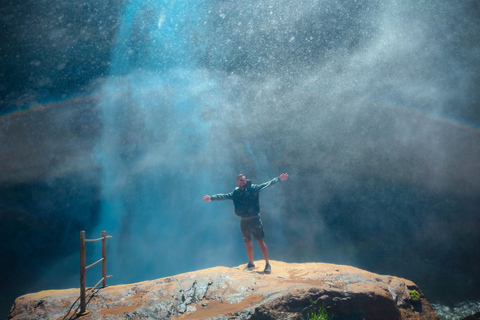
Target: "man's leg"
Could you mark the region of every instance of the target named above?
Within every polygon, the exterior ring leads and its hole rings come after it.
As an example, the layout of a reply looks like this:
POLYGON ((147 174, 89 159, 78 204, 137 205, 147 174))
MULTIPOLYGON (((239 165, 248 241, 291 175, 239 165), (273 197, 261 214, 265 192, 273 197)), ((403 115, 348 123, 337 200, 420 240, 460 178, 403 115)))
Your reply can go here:
MULTIPOLYGON (((263 239, 259 239, 261 240, 257 240, 258 243, 263 256, 266 262, 266 264, 269 264, 268 250, 266 245, 263 239)), ((252 259, 253 257, 253 245, 252 247, 252 259)))
POLYGON ((249 263, 253 264, 254 263, 253 259, 254 253, 253 245, 252 241, 248 241, 250 242, 245 242, 247 254, 249 262, 249 263))

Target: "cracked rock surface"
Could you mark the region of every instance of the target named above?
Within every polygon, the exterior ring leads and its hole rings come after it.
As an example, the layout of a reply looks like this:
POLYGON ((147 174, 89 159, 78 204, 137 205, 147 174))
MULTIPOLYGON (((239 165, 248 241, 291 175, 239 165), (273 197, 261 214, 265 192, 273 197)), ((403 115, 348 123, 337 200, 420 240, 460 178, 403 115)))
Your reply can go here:
MULTIPOLYGON (((299 264, 271 261, 272 273, 267 275, 258 269, 253 271, 243 271, 244 265, 232 268, 216 267, 145 282, 102 288, 87 296, 87 314, 80 319, 276 319, 306 319, 309 313, 318 311, 319 307, 323 307, 338 319, 439 319, 419 288, 411 281, 396 277, 371 273, 354 267, 322 263, 303 263, 299 264), (411 302, 409 290, 417 290, 420 295, 420 302, 411 302)), ((53 290, 24 295, 16 299, 7 319, 75 319, 79 310, 79 288, 66 290, 53 290)), ((263 265, 263 261, 256 261, 257 266, 263 265)))

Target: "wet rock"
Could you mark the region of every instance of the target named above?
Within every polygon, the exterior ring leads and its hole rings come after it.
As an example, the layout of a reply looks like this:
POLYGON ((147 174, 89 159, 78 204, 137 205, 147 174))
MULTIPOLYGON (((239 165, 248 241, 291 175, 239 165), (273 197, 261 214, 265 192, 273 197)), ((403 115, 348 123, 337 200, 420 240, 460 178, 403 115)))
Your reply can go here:
POLYGON ((478 312, 474 314, 464 318, 461 320, 480 320, 480 312, 478 312))

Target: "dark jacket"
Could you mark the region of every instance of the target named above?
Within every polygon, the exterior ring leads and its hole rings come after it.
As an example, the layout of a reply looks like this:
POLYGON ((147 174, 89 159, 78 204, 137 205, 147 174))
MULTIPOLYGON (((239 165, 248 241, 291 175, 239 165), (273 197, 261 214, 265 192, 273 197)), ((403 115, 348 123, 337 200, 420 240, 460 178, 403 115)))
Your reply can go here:
POLYGON ((233 200, 234 205, 235 209, 235 214, 241 217, 246 217, 260 214, 259 196, 259 192, 268 187, 281 181, 278 177, 266 182, 258 185, 256 184, 252 184, 250 180, 247 180, 246 186, 243 190, 237 187, 231 192, 227 194, 219 194, 211 196, 211 201, 222 200, 233 200))

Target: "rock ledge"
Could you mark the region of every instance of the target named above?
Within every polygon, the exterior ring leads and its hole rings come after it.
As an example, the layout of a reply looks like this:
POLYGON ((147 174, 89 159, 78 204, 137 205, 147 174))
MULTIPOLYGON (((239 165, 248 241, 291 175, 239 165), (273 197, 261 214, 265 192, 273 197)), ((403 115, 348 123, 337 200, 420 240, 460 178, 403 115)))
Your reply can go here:
MULTIPOLYGON (((94 295, 87 296, 89 314, 80 319, 303 319, 322 306, 337 319, 439 319, 419 288, 411 281, 395 277, 375 274, 354 267, 320 263, 307 263, 299 264, 271 261, 272 274, 266 275, 259 269, 252 271, 243 271, 244 265, 232 268, 216 267, 145 282, 107 287, 97 290, 94 295), (409 290, 417 290, 420 295, 420 302, 411 302, 409 290)), ((77 319, 79 289, 69 289, 38 292, 22 296, 16 299, 7 319, 77 319)), ((255 265, 263 267, 263 261, 257 261, 255 265)))

